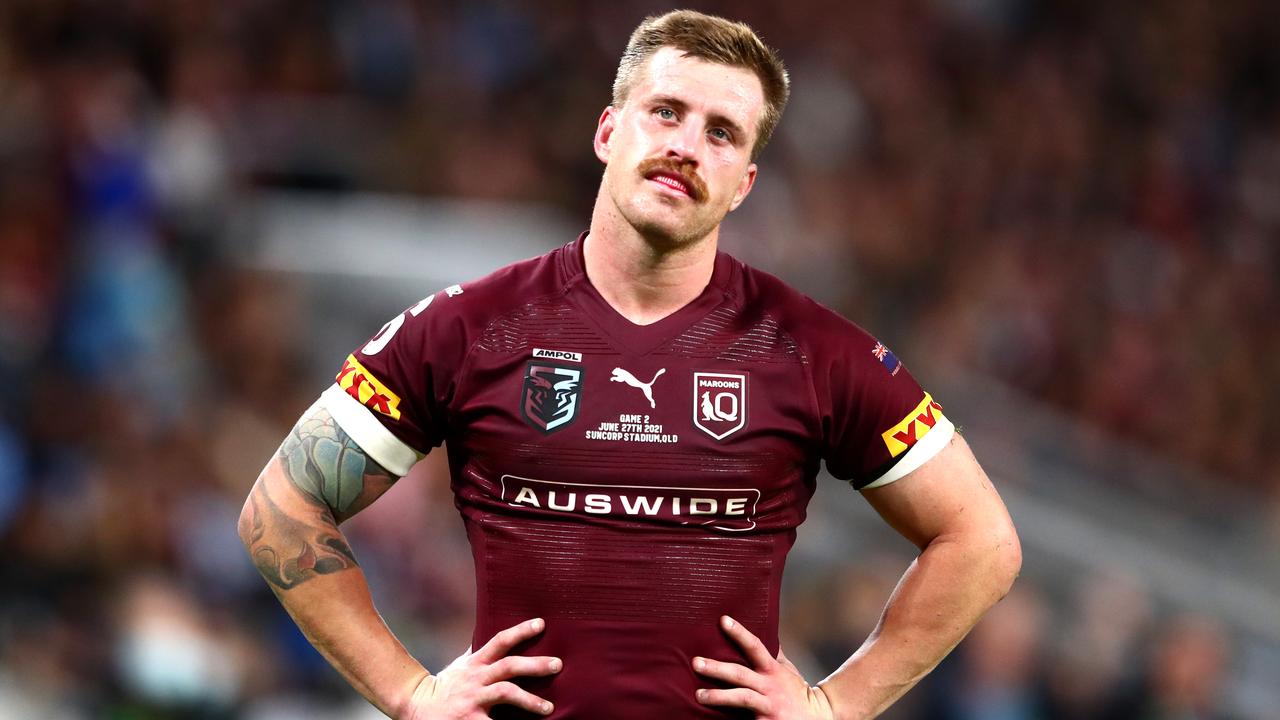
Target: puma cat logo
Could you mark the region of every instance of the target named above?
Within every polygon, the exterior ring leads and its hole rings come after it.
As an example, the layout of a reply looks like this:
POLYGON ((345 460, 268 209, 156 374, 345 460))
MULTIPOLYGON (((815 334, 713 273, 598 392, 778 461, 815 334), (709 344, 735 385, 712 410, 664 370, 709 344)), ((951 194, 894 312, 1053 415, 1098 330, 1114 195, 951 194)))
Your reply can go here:
POLYGON ((650 382, 644 383, 638 380, 635 376, 625 369, 619 368, 613 368, 611 381, 616 382, 621 382, 641 390, 646 398, 650 402, 651 408, 657 408, 652 393, 652 386, 661 375, 665 373, 665 368, 659 369, 650 382))

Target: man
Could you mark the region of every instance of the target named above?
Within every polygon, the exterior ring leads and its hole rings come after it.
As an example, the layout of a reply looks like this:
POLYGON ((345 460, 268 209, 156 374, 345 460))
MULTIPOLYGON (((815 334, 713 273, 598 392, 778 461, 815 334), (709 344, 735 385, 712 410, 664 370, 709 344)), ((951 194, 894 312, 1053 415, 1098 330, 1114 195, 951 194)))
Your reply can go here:
POLYGON ((241 534, 256 564, 310 640, 363 695, 396 718, 561 717, 617 720, 698 717, 863 718, 875 716, 926 674, 1009 588, 1020 567, 1019 543, 1003 504, 952 425, 891 352, 860 329, 770 277, 717 252, 719 222, 747 198, 756 177, 755 158, 775 127, 789 91, 781 63, 746 26, 682 10, 645 21, 634 33, 620 64, 612 103, 600 116, 593 146, 605 169, 588 233, 560 249, 427 298, 394 319, 344 363, 334 384, 304 416, 256 482, 240 519, 241 534), (447 440, 454 494, 471 542, 477 575, 477 616, 472 651, 432 675, 406 652, 382 622, 338 524, 375 500, 425 452, 447 440), (802 678, 777 647, 778 600, 783 564, 824 459, 833 474, 854 484, 888 523, 924 550, 895 589, 876 632, 838 671, 814 687, 802 678))

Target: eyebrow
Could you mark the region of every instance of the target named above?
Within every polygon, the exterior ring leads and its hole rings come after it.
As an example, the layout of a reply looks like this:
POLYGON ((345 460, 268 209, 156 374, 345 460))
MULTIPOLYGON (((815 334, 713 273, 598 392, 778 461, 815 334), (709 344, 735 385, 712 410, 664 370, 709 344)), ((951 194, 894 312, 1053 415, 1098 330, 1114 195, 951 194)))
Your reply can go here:
MULTIPOLYGON (((713 112, 708 115, 711 126, 723 126, 727 128, 738 142, 745 142, 747 136, 746 132, 738 123, 724 115, 713 112)), ((689 104, 679 98, 668 95, 660 95, 650 99, 650 104, 655 105, 667 106, 682 112, 689 110, 689 104)))

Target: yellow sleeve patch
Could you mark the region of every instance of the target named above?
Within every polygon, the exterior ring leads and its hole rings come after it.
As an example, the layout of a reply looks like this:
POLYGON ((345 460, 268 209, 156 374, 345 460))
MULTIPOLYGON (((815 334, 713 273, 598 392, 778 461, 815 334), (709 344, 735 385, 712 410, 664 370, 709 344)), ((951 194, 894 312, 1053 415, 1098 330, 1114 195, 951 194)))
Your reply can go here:
POLYGON ((926 392, 922 401, 901 421, 882 433, 882 437, 892 457, 897 457, 912 447, 943 418, 942 407, 926 392))
POLYGON ((366 369, 353 355, 349 355, 336 377, 337 385, 360 403, 373 410, 396 420, 400 420, 401 414, 399 409, 400 397, 389 389, 366 369))

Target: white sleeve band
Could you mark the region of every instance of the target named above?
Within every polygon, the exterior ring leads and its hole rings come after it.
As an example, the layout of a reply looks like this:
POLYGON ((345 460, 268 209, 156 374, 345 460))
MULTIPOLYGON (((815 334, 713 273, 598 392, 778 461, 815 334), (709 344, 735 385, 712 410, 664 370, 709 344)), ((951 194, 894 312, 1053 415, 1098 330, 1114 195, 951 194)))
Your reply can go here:
POLYGON ((387 429, 373 416, 371 411, 335 384, 324 391, 317 403, 325 408, 340 426, 366 454, 389 471, 401 477, 407 474, 414 464, 423 456, 398 438, 387 429))
POLYGON ((864 490, 883 486, 898 480, 921 466, 936 455, 949 443, 955 432, 954 424, 943 415, 934 427, 929 430, 886 474, 859 489, 864 490))

